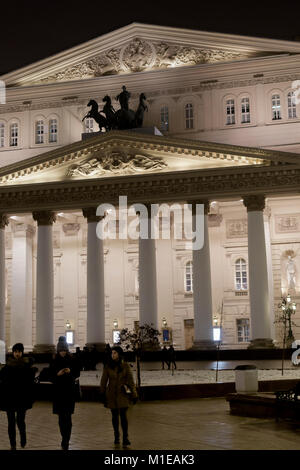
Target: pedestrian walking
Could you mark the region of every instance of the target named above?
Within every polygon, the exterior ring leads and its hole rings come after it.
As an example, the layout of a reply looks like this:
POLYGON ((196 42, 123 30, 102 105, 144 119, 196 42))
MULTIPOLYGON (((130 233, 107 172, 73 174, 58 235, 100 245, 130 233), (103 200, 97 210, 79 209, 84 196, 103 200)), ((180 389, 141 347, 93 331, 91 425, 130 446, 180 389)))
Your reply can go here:
POLYGON ((103 366, 107 365, 111 360, 111 355, 112 351, 109 343, 108 342, 105 346, 103 361, 103 366))
POLYGON ((161 354, 162 354, 161 358, 162 356, 162 368, 164 371, 164 365, 166 364, 169 370, 168 352, 167 348, 166 347, 165 345, 164 348, 163 347, 161 354))
POLYGON ((24 347, 22 343, 16 343, 12 349, 12 357, 8 358, 6 365, 0 370, 0 409, 7 412, 8 426, 8 432, 11 448, 11 450, 16 450, 16 424, 20 434, 20 443, 23 449, 26 445, 27 441, 26 436, 26 426, 25 421, 26 411, 32 408, 34 399, 34 384, 35 374, 38 369, 32 366, 32 362, 27 358, 23 357, 24 351, 24 347))
POLYGON ((171 345, 168 350, 168 357, 169 365, 168 363, 168 368, 169 370, 172 365, 172 370, 174 367, 174 369, 178 368, 176 366, 175 358, 176 360, 176 354, 173 346, 171 345))
POLYGON ((59 419, 59 427, 62 438, 61 444, 62 450, 68 450, 72 427, 72 415, 75 409, 76 393, 76 384, 75 380, 80 376, 80 366, 77 360, 71 356, 65 337, 60 337, 57 346, 57 353, 50 367, 51 371, 51 376, 53 384, 53 414, 57 414, 59 419))
POLYGON ((104 399, 104 406, 111 409, 113 430, 114 430, 114 445, 120 445, 119 419, 120 417, 123 436, 123 447, 131 446, 128 436, 128 426, 127 411, 131 401, 134 405, 138 398, 129 364, 124 361, 122 348, 118 346, 114 346, 112 349, 110 362, 104 367, 100 385, 100 392, 104 399))

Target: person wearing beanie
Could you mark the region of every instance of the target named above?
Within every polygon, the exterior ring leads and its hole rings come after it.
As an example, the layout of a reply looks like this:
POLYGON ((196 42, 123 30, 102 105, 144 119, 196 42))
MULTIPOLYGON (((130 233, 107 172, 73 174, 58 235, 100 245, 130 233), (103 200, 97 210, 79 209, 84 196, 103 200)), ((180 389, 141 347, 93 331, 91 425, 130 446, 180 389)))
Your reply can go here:
POLYGON ((16 424, 19 430, 21 447, 24 448, 27 442, 26 437, 26 428, 25 419, 26 411, 32 408, 34 399, 34 381, 37 368, 33 367, 31 363, 28 359, 23 357, 24 351, 24 347, 22 343, 16 343, 12 349, 12 357, 9 357, 5 366, 1 369, 0 374, 1 390, 0 409, 7 412, 8 426, 8 432, 11 448, 11 450, 16 450, 16 424))
POLYGON ((113 430, 115 439, 114 443, 117 447, 120 443, 119 422, 119 417, 120 417, 123 436, 123 447, 129 446, 130 442, 128 438, 128 426, 127 411, 131 401, 135 404, 138 398, 129 364, 123 360, 123 349, 119 346, 114 346, 111 350, 111 361, 105 365, 101 379, 100 388, 100 393, 104 398, 104 406, 111 409, 113 430))
POLYGON ((71 417, 75 410, 76 392, 76 380, 80 375, 80 366, 78 362, 69 352, 69 348, 65 337, 60 337, 57 346, 57 353, 50 367, 51 379, 53 383, 53 414, 57 414, 58 416, 59 427, 62 439, 61 446, 63 450, 68 450, 72 427, 72 419, 71 417))

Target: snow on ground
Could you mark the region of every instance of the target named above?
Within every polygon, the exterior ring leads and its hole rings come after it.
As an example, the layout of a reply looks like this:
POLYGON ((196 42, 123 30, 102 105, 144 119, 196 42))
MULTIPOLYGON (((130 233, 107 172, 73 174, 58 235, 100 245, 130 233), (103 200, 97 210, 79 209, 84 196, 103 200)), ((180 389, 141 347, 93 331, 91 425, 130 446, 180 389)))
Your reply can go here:
MULTIPOLYGON (((235 382, 235 370, 222 370, 218 371, 218 379, 216 380, 216 370, 175 370, 173 374, 171 370, 141 370, 141 381, 142 385, 169 385, 192 384, 203 383, 228 382, 235 382)), ((294 369, 285 369, 283 375, 281 369, 273 370, 258 370, 258 381, 267 380, 298 379, 300 380, 300 371, 299 367, 294 369)), ((98 370, 96 371, 82 371, 80 378, 80 385, 92 385, 96 386, 100 384, 102 370, 98 370)), ((133 370, 134 379, 135 377, 135 370, 133 370)))

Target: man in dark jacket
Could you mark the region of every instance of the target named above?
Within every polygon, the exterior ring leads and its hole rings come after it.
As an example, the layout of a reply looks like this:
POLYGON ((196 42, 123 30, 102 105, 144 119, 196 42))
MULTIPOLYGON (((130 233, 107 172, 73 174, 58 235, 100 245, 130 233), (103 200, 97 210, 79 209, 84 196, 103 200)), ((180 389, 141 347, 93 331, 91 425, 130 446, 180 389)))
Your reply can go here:
POLYGON ((26 447, 26 430, 25 419, 26 411, 32 408, 34 391, 34 380, 37 369, 32 367, 28 359, 23 357, 24 347, 22 343, 17 343, 12 347, 13 356, 7 360, 7 363, 0 372, 0 409, 6 411, 8 420, 8 433, 12 450, 16 450, 16 423, 20 433, 21 448, 26 447))
POLYGON ((80 376, 80 366, 75 358, 70 355, 68 345, 64 337, 60 337, 57 346, 57 353, 50 367, 52 381, 54 385, 53 390, 53 413, 59 415, 59 426, 62 438, 61 444, 62 450, 68 450, 72 426, 72 421, 71 416, 74 412, 75 408, 76 394, 76 386, 75 379, 80 376))

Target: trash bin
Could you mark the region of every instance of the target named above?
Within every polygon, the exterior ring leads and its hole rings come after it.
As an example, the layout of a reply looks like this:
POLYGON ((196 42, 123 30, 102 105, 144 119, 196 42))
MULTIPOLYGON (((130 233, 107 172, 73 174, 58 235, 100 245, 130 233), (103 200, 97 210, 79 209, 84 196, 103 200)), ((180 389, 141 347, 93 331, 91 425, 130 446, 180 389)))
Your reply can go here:
POLYGON ((253 393, 258 391, 258 373, 257 369, 255 365, 240 365, 235 368, 235 387, 237 393, 253 393))

